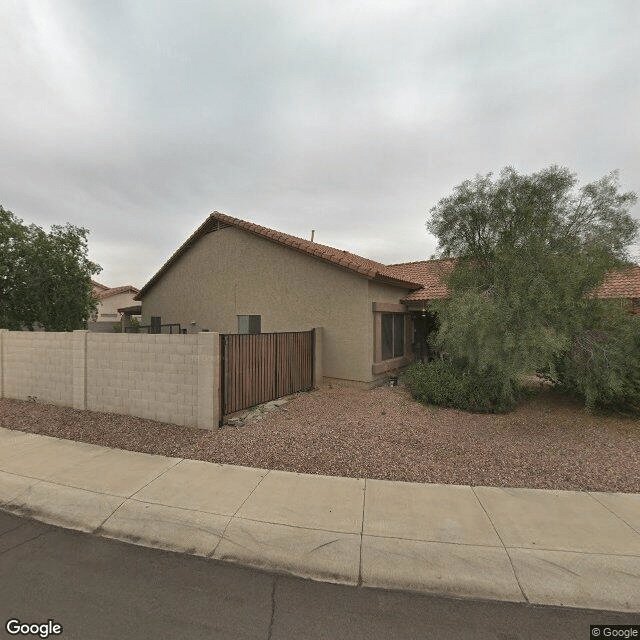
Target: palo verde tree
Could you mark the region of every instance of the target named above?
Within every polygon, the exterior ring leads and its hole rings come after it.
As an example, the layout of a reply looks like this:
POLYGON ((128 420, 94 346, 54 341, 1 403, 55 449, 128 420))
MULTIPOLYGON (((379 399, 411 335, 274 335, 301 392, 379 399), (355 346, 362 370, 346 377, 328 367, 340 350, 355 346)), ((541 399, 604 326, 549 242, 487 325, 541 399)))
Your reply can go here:
POLYGON ((618 329, 632 340, 638 325, 626 316, 607 311, 612 305, 589 297, 609 270, 622 268, 629 263, 628 250, 638 236, 638 225, 629 212, 638 197, 633 193, 621 193, 616 171, 579 189, 576 176, 566 169, 554 166, 526 176, 506 167, 496 178, 491 174, 463 182, 431 209, 427 228, 438 238, 438 256, 458 258, 447 282, 452 295, 448 301, 434 304, 441 322, 436 340, 448 355, 447 372, 454 379, 464 379, 476 398, 470 403, 466 397, 447 403, 466 408, 503 409, 515 404, 520 378, 537 371, 547 371, 553 378, 559 362, 575 349, 577 339, 583 346, 585 333, 594 331, 594 323, 609 327, 603 335, 615 335, 618 329), (483 384, 492 391, 483 398, 483 384), (628 328, 619 326, 629 320, 628 328))
POLYGON ((97 306, 92 294, 92 275, 100 273, 101 267, 88 259, 87 229, 67 224, 63 226, 54 225, 48 233, 34 224, 26 225, 12 213, 0 206, 0 327, 16 330, 26 327, 32 330, 36 324, 49 331, 68 331, 85 328, 91 312, 97 306))

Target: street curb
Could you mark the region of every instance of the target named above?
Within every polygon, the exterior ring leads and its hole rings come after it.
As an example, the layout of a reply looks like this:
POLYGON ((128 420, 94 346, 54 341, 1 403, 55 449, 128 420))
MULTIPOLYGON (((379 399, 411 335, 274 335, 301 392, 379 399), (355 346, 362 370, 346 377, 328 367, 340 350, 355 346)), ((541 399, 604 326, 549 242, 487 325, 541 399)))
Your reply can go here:
MULTIPOLYGON (((609 514, 619 521, 630 543, 628 552, 572 551, 523 547, 504 542, 495 523, 491 521, 500 544, 488 540, 481 544, 426 539, 398 538, 365 527, 365 502, 363 493, 362 524, 358 533, 335 519, 312 526, 285 524, 267 514, 257 515, 243 507, 254 490, 268 476, 272 477, 271 487, 292 479, 315 487, 328 486, 330 493, 344 485, 352 492, 369 483, 379 488, 385 481, 366 481, 244 468, 242 478, 254 474, 255 486, 239 507, 226 514, 144 500, 150 488, 165 472, 127 497, 99 492, 0 470, 0 509, 16 515, 110 539, 323 582, 477 600, 488 600, 631 613, 640 611, 640 534, 618 514, 609 514)), ((197 475, 212 469, 229 474, 240 474, 239 467, 174 459, 173 469, 183 462, 197 475)), ((543 490, 510 489, 504 494, 522 501, 540 494, 560 494, 560 501, 576 495, 584 501, 580 492, 551 492, 543 490)), ((491 497, 501 493, 501 489, 457 486, 445 495, 473 493, 491 497)), ((413 483, 390 483, 394 490, 409 493, 443 485, 420 485, 413 483)), ((625 502, 635 508, 639 494, 605 494, 612 503, 619 495, 632 497, 625 502)), ((150 456, 156 465, 163 462, 162 456, 150 456)), ((603 515, 609 512, 607 505, 601 505, 603 515)), ((405 521, 390 522, 397 528, 405 521)), ((164 477, 165 486, 174 482, 164 477)), ((42 449, 51 440, 42 440, 42 449)))

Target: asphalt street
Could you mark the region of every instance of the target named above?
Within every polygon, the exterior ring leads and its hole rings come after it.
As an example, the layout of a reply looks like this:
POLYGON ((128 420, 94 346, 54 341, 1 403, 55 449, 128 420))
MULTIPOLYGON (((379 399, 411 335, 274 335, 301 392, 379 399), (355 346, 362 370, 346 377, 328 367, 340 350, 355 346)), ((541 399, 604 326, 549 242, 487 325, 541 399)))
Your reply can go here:
POLYGON ((49 638, 94 640, 109 639, 217 639, 296 640, 307 639, 348 640, 429 639, 483 640, 542 639, 588 639, 590 624, 640 624, 640 615, 458 599, 331 585, 263 572, 204 559, 126 544, 51 526, 0 512, 0 614, 3 637, 40 637, 8 634, 5 623, 12 618, 23 624, 44 623, 50 620, 62 626, 62 633, 49 638))

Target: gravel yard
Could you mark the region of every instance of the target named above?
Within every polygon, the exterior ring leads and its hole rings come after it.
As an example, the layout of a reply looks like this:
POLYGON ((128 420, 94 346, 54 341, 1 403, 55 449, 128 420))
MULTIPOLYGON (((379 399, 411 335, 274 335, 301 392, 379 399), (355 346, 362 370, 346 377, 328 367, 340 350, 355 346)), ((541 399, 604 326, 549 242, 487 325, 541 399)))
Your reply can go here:
POLYGON ((282 408, 265 415, 262 420, 209 432, 120 415, 81 411, 38 403, 0 399, 0 426, 136 451, 217 462, 307 473, 435 483, 605 491, 640 492, 640 420, 614 416, 588 415, 579 405, 546 388, 509 415, 470 414, 456 410, 426 407, 414 402, 404 387, 382 387, 370 391, 335 387, 300 394, 282 408))

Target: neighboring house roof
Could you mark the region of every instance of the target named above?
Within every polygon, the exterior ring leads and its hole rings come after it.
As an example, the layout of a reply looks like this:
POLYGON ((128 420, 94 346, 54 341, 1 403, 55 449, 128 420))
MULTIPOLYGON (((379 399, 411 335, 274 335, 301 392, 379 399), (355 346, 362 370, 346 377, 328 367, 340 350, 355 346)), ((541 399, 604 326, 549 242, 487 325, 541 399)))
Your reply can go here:
POLYGON ((118 287, 112 288, 108 288, 107 290, 99 292, 97 294, 98 299, 104 299, 118 294, 130 292, 136 294, 140 293, 138 289, 130 285, 126 285, 118 287))
MULTIPOLYGON (((424 301, 436 299, 443 299, 449 297, 449 291, 442 278, 450 274, 455 263, 455 259, 443 259, 441 260, 430 260, 390 265, 389 268, 395 270, 398 276, 421 282, 423 287, 411 293, 403 299, 408 302, 415 301, 424 301)), ((619 271, 610 271, 605 277, 604 282, 594 291, 594 297, 605 299, 633 299, 640 298, 640 265, 633 265, 619 271)))
POLYGON ((91 281, 91 282, 94 288, 97 292, 102 291, 108 290, 110 288, 96 281, 92 280, 91 281))
POLYGON ((273 242, 351 271, 369 279, 373 279, 410 289, 420 288, 421 283, 398 275, 393 269, 381 263, 367 259, 352 253, 320 244, 242 220, 214 211, 205 221, 166 262, 160 269, 142 288, 135 299, 140 300, 173 264, 180 257, 198 240, 208 233, 227 227, 235 227, 273 242))
POLYGON ((640 298, 640 265, 633 265, 619 271, 612 271, 607 274, 602 284, 594 292, 595 297, 606 299, 628 298, 631 299, 640 298))

